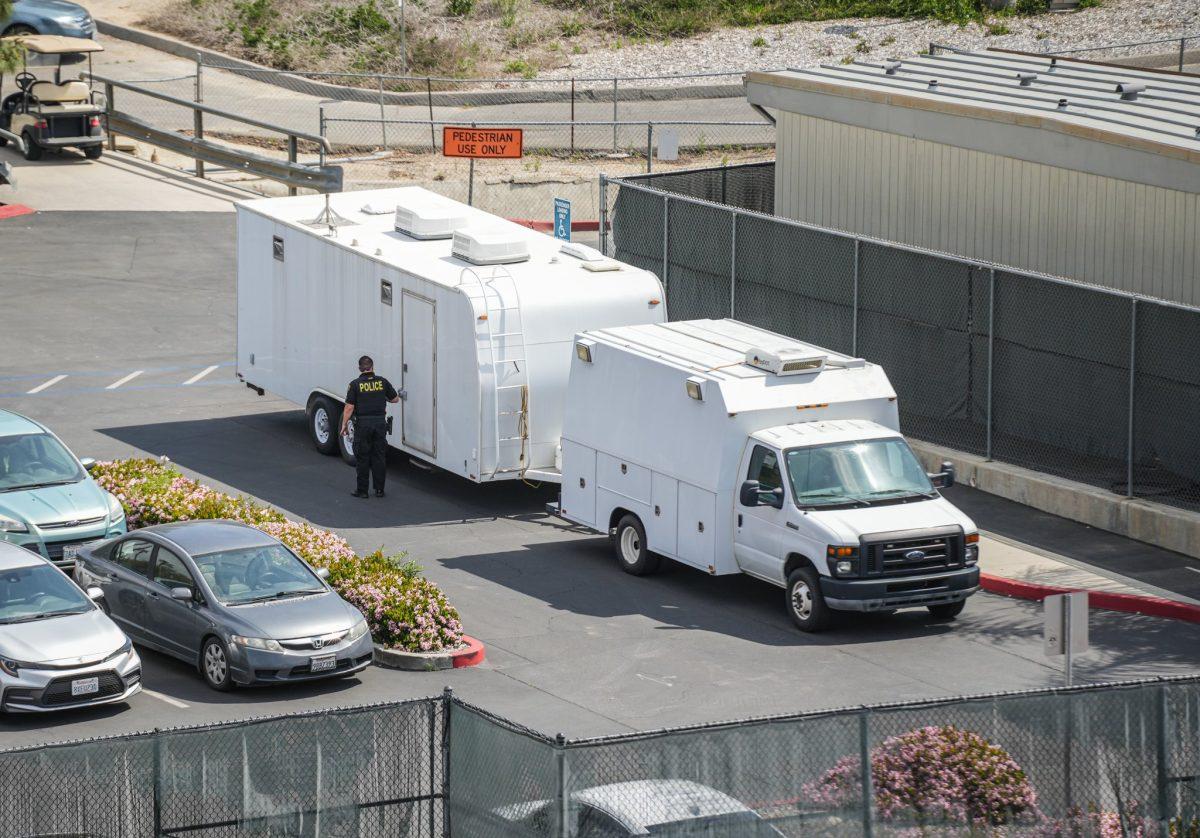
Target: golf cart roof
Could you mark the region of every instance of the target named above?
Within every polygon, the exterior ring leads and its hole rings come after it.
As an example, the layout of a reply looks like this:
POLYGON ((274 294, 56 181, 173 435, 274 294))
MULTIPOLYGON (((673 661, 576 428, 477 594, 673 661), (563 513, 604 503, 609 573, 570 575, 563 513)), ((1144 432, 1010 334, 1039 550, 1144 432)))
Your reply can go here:
POLYGON ((32 53, 47 55, 82 53, 89 53, 103 51, 103 46, 94 39, 52 35, 24 35, 13 38, 21 47, 32 53))

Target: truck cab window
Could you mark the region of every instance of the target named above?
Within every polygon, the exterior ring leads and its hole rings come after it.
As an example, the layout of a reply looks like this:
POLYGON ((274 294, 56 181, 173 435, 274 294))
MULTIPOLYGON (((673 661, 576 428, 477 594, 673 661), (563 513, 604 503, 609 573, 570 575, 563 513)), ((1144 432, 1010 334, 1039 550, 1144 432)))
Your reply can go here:
POLYGON ((758 480, 762 491, 772 491, 783 486, 783 480, 778 453, 759 444, 753 451, 746 480, 758 480))

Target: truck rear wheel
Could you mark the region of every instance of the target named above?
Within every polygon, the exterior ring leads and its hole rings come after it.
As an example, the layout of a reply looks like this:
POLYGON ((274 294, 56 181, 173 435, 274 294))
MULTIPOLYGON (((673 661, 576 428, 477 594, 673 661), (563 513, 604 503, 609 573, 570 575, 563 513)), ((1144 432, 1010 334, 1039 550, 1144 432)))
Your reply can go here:
POLYGON ((626 514, 619 520, 613 536, 613 544, 619 562, 623 570, 630 574, 639 576, 651 574, 657 571, 661 563, 661 557, 649 551, 643 525, 635 514, 626 514))
POLYGON ((965 607, 966 601, 962 600, 957 602, 928 606, 928 610, 933 618, 941 620, 950 620, 954 619, 961 614, 965 607))
MULTIPOLYGON (((337 449, 343 459, 349 466, 356 466, 356 460, 353 443, 355 428, 355 419, 351 418, 347 426, 347 435, 336 434, 337 444, 337 449)), ((339 420, 339 431, 340 429, 340 418, 339 420)))
POLYGON ((789 576, 787 582, 787 609, 798 628, 806 632, 817 632, 826 628, 832 616, 820 590, 819 576, 813 568, 805 567, 794 570, 789 576))
POLYGON ((308 426, 314 446, 321 454, 332 455, 338 453, 338 439, 341 414, 333 400, 325 396, 317 396, 310 403, 308 410, 308 426))

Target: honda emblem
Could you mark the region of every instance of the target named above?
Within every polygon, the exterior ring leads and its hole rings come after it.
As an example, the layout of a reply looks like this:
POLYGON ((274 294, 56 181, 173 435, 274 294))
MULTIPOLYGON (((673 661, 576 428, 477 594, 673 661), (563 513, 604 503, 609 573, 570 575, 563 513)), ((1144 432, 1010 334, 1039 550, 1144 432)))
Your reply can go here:
POLYGON ((325 639, 321 637, 315 637, 311 639, 312 647, 317 650, 322 649, 325 644, 325 639))

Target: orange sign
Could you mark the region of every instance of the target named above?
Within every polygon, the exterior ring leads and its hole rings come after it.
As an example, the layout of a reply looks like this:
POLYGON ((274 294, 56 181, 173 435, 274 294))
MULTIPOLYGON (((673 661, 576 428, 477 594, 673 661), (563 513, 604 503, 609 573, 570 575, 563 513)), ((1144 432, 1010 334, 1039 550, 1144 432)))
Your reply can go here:
POLYGON ((503 128, 470 128, 445 126, 443 130, 443 154, 448 157, 485 158, 498 158, 516 159, 522 156, 523 129, 503 128))

